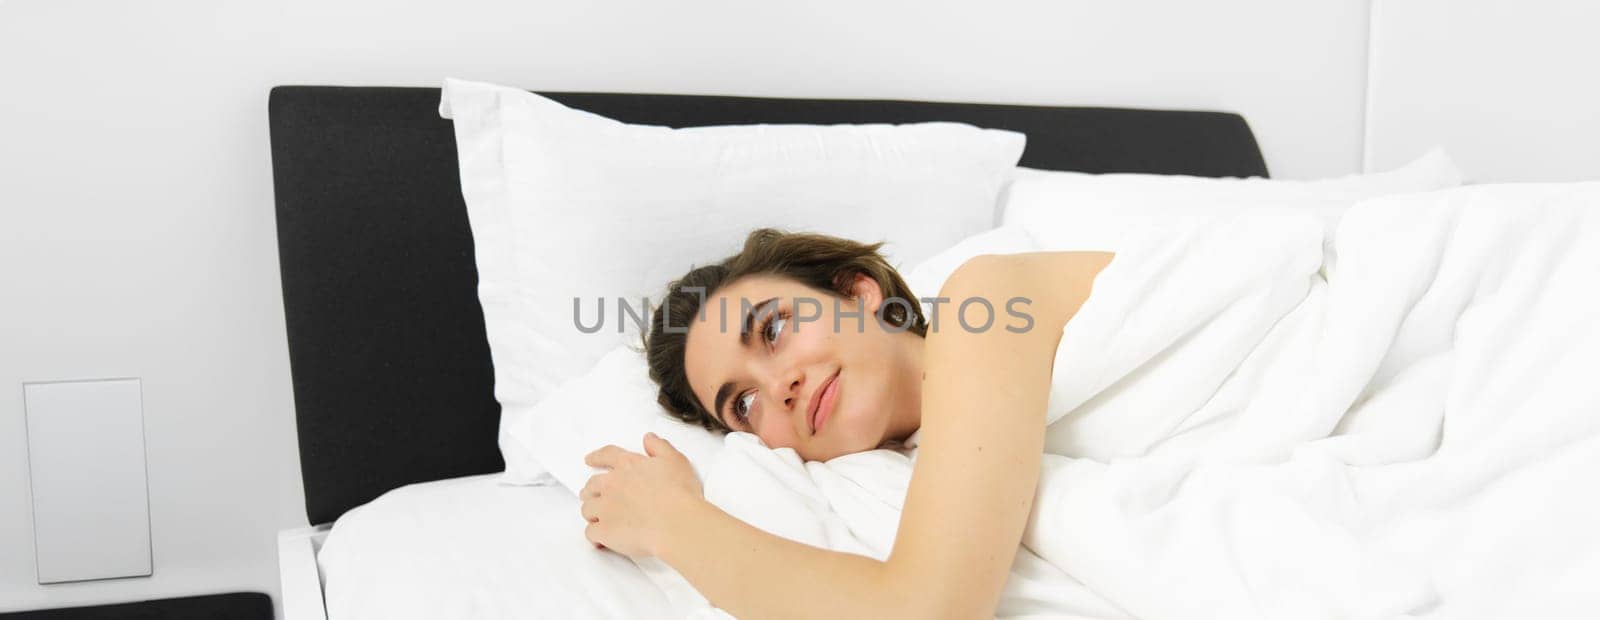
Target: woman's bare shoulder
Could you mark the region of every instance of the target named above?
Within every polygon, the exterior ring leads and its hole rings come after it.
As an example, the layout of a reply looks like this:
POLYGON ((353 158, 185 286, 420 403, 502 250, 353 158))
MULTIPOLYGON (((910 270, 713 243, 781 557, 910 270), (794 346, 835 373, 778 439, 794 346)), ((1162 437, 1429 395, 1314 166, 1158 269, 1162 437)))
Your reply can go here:
POLYGON ((1116 255, 1112 251, 1047 251, 1006 254, 982 254, 971 257, 956 270, 946 284, 971 285, 992 281, 1012 283, 1037 282, 1060 282, 1062 277, 1093 276, 1105 267, 1116 255))
POLYGON ((1105 251, 1053 251, 1009 254, 988 254, 975 256, 964 263, 947 279, 939 295, 957 303, 961 299, 981 297, 998 306, 1018 297, 1026 299, 1032 315, 1050 324, 1064 324, 1087 299, 1096 276, 1112 261, 1116 253, 1105 251))

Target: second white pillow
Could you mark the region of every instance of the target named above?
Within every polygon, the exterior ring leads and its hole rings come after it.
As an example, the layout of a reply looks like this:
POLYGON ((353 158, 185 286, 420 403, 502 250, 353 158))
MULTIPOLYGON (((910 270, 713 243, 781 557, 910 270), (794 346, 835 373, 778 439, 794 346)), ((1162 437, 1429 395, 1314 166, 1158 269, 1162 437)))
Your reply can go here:
POLYGON ((1214 178, 1174 175, 1134 174, 1095 174, 1018 168, 1002 202, 1002 224, 1037 225, 1041 218, 1058 218, 1063 211, 1075 211, 1087 215, 1137 212, 1158 213, 1168 210, 1189 211, 1241 208, 1291 208, 1311 210, 1322 217, 1331 230, 1346 209, 1362 200, 1386 195, 1452 188, 1462 184, 1463 174, 1443 150, 1437 147, 1407 165, 1391 171, 1316 180, 1281 180, 1261 178, 1214 178))

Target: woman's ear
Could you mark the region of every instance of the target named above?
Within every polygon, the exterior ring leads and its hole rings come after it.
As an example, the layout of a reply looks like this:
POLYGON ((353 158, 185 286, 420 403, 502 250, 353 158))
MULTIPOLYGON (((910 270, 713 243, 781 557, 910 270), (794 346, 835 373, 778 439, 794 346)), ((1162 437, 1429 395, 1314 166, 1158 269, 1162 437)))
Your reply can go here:
POLYGON ((851 287, 852 295, 862 303, 864 312, 876 313, 883 302, 883 295, 881 287, 878 282, 869 276, 858 272, 854 277, 851 287))

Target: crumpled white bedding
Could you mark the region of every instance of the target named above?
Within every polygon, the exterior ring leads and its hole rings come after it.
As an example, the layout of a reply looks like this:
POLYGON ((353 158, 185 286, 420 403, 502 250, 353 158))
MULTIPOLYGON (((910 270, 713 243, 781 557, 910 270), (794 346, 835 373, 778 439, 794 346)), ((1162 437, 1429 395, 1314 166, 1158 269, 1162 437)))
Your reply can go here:
MULTIPOLYGON (((973 251, 1113 249, 1119 253, 1061 336, 1048 414, 1047 447, 1036 503, 996 615, 1104 618, 1354 618, 1571 617, 1600 611, 1600 495, 1600 335, 1600 183, 1484 186, 1388 197, 1361 203, 1346 214, 1325 250, 1323 221, 1313 214, 1278 211, 1110 216, 1092 221, 1039 221, 993 234, 973 251)), ((884 558, 891 548, 915 453, 880 450, 804 464, 788 449, 767 450, 752 435, 736 434, 706 479, 707 499, 759 527, 808 544, 884 558)))
POLYGON ((329 620, 399 620, 567 618, 617 618, 640 619, 681 617, 656 585, 632 563, 620 555, 596 551, 584 537, 578 499, 561 486, 507 486, 498 483, 499 475, 482 475, 409 485, 395 489, 341 516, 316 557, 324 586, 324 604, 329 620))

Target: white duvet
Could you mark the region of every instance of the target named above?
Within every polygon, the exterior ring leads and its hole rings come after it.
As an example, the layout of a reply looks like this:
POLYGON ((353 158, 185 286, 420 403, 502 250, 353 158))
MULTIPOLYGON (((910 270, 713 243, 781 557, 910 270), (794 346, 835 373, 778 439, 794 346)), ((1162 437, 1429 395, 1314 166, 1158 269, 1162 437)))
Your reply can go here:
MULTIPOLYGON (((1334 233, 1314 214, 1278 211, 1140 215, 1057 222, 1044 215, 968 242, 967 253, 1045 249, 1115 249, 1118 254, 1061 336, 1048 415, 1047 448, 1035 505, 997 615, 1110 618, 1483 618, 1593 616, 1600 604, 1600 324, 1600 184, 1484 186, 1371 200, 1350 209, 1334 233)), ((735 434, 706 478, 707 498, 743 520, 804 543, 884 558, 891 548, 915 453, 881 450, 805 464, 790 450, 766 450, 751 435, 735 434)))

